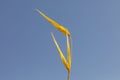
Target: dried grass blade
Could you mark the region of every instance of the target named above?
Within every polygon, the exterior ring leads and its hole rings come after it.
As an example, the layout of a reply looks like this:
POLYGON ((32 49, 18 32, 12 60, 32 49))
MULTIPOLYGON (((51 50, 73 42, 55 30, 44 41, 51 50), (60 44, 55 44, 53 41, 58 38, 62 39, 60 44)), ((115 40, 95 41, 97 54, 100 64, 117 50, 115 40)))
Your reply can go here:
POLYGON ((70 33, 67 28, 64 27, 53 20, 40 11, 41 10, 36 9, 36 10, 41 16, 42 14, 42 18, 43 17, 49 22, 57 29, 62 33, 66 35, 70 36, 70 33))
POLYGON ((53 34, 51 33, 54 43, 57 49, 61 59, 64 65, 68 71, 70 71, 70 67, 62 52, 55 38, 53 34))

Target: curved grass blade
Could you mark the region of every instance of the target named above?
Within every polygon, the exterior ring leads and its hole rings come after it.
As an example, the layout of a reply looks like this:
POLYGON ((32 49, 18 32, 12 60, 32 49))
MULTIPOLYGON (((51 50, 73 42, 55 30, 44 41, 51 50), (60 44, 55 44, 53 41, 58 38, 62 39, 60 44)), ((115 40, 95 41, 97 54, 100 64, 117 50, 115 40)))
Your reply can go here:
POLYGON ((57 29, 62 33, 66 35, 70 36, 70 33, 67 28, 64 27, 53 20, 40 11, 41 10, 36 9, 37 12, 43 17, 50 23, 57 29))

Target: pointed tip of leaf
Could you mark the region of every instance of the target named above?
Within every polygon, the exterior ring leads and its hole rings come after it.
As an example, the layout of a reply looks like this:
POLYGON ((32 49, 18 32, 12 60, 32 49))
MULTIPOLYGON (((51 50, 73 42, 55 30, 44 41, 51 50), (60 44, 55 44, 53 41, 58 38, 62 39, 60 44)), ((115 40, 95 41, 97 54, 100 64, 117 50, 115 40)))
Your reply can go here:
POLYGON ((52 34, 54 33, 50 32, 52 36, 54 35, 52 34))
POLYGON ((40 14, 42 15, 43 14, 39 9, 35 9, 35 11, 36 11, 40 14))
POLYGON ((40 11, 40 10, 36 8, 37 9, 33 9, 38 12, 40 11))

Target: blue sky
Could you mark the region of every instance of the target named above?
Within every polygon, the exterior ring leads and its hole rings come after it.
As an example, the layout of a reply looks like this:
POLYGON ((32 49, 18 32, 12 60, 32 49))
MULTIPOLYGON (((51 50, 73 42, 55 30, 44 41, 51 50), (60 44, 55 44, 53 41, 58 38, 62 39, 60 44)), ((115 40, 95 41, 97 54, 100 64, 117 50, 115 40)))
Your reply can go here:
POLYGON ((62 64, 59 56, 55 46, 54 45, 50 32, 53 32, 65 55, 66 55, 66 44, 65 37, 59 32, 49 23, 40 16, 35 10, 36 8, 39 9, 47 15, 59 23, 63 25, 69 29, 72 35, 73 40, 72 51, 72 55, 73 59, 72 63, 71 80, 120 80, 120 23, 120 1, 118 0, 62 0, 0 0, 0 57, 0 80, 67 80, 67 71, 62 64))

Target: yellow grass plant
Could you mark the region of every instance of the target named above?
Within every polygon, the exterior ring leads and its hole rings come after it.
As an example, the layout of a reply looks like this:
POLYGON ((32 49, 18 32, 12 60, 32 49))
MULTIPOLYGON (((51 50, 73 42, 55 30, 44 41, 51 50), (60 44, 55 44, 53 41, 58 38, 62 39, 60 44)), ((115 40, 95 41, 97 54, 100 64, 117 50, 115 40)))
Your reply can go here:
POLYGON ((71 66, 72 57, 71 56, 71 36, 69 30, 63 26, 59 24, 50 18, 40 11, 41 10, 36 9, 37 12, 45 19, 49 22, 59 31, 65 35, 66 35, 67 49, 67 59, 65 58, 56 40, 52 32, 51 34, 52 38, 57 49, 60 56, 62 62, 66 69, 67 69, 68 73, 68 80, 70 80, 70 76, 71 66))

